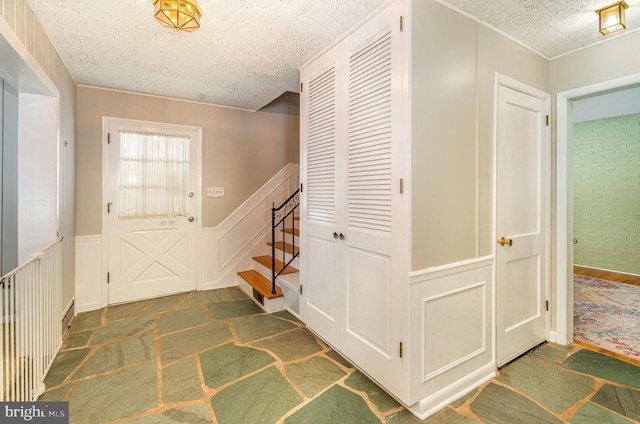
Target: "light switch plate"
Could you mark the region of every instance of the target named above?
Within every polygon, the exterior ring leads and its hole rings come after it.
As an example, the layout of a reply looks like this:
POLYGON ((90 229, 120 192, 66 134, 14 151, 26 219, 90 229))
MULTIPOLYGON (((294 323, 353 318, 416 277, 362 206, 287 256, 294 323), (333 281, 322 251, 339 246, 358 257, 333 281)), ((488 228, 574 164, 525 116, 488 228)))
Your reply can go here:
POLYGON ((223 197, 224 195, 224 187, 208 187, 207 190, 207 196, 210 197, 223 197))

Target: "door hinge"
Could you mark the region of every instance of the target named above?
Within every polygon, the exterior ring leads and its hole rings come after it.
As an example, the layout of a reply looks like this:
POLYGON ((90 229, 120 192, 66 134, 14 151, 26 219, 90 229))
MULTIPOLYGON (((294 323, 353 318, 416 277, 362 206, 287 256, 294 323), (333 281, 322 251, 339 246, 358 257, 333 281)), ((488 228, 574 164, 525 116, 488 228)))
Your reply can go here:
POLYGON ((300 86, 300 91, 302 94, 303 90, 303 84, 301 81, 300 86))
POLYGON ((110 144, 110 133, 108 133, 107 138, 107 143, 110 144))
POLYGON ((299 288, 299 293, 302 294, 303 292, 303 287, 301 284, 299 288))
POLYGON ((108 202, 107 205, 107 210, 108 214, 110 214, 110 210, 111 208, 112 202, 108 202))
POLYGON ((403 194, 404 190, 404 183, 402 177, 400 180, 400 194, 403 194))
POLYGON ((403 356, 403 344, 401 341, 399 344, 399 355, 401 359, 403 356))
POLYGON ((545 307, 546 309, 544 310, 549 311, 549 302, 547 299, 545 302, 545 307))
POLYGON ((401 25, 399 25, 401 33, 403 30, 403 16, 400 16, 400 19, 399 24, 401 25))
POLYGON ((110 274, 108 271, 107 276, 107 282, 109 285, 110 281, 110 274))
POLYGON ((300 191, 302 194, 303 190, 303 183, 301 183, 300 186, 300 191))
POLYGON ((549 126, 550 120, 549 115, 546 115, 546 126, 549 126))

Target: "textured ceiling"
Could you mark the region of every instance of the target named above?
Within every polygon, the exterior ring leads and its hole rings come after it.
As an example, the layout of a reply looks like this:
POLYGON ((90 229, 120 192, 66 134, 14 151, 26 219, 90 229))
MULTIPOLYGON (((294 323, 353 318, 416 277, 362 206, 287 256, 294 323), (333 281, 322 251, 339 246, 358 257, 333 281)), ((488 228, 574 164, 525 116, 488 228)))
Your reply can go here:
MULTIPOLYGON (((448 0, 440 2, 459 9, 498 29, 525 44, 544 57, 550 59, 601 41, 605 38, 598 31, 598 17, 595 10, 615 3, 616 0, 448 0)), ((628 30, 608 35, 609 39, 640 28, 640 0, 625 0, 630 7, 626 10, 627 26, 628 30)))
MULTIPOLYGON (((162 26, 153 19, 153 0, 28 0, 41 23, 77 83, 94 86, 198 101, 253 110, 259 109, 286 91, 299 91, 298 67, 383 3, 386 0, 198 0, 203 11, 202 28, 192 33, 176 32, 162 26)), ((562 0, 449 0, 441 1, 478 18, 517 39, 545 57, 551 58, 602 40, 596 30, 597 20, 594 10, 614 0, 562 0)), ((631 7, 627 10, 628 28, 640 28, 640 0, 626 0, 631 7)))

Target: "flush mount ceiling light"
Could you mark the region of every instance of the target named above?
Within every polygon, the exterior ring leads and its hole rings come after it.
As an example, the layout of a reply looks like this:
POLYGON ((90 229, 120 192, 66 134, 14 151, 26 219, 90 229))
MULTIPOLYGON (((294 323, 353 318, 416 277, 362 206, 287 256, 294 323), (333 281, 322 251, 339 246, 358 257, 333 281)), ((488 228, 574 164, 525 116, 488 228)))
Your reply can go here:
POLYGON ((202 14, 196 0, 154 0, 154 13, 157 20, 164 26, 178 30, 192 32, 200 27, 200 18, 202 14))
POLYGON ((623 0, 595 11, 599 16, 599 31, 604 35, 626 28, 625 10, 629 7, 623 0))

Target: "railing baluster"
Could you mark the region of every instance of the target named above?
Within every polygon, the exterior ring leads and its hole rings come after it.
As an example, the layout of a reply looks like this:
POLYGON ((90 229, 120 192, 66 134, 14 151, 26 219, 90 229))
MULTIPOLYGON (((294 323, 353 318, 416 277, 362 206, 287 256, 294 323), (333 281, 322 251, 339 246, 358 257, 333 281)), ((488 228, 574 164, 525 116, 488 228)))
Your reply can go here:
POLYGON ((276 294, 276 279, 293 261, 298 255, 295 250, 295 211, 299 206, 299 188, 284 202, 278 208, 272 207, 272 294, 276 294), (275 233, 280 225, 282 225, 282 266, 280 270, 276 272, 275 263, 275 253, 276 249, 275 238, 275 233), (286 218, 290 215, 292 216, 291 237, 291 247, 292 245, 291 259, 286 262, 286 218), (284 208, 285 213, 281 212, 284 208))

